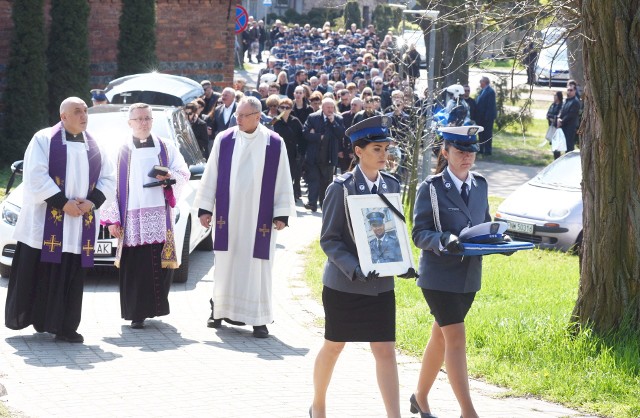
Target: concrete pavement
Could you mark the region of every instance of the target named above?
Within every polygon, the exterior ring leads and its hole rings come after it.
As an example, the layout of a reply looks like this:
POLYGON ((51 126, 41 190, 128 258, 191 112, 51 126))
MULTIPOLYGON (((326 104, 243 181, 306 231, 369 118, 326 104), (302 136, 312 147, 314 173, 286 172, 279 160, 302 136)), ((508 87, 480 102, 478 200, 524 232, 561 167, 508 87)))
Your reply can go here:
MULTIPOLYGON (((32 417, 183 417, 240 417, 256 415, 281 418, 306 416, 312 397, 312 372, 315 355, 322 343, 322 306, 311 297, 303 278, 305 250, 319 235, 321 216, 298 207, 298 216, 290 227, 279 233, 275 262, 274 299, 275 321, 269 328, 272 335, 264 340, 252 338, 251 327, 224 326, 217 330, 206 328, 212 284, 213 256, 208 252, 195 252, 190 256, 191 268, 188 283, 174 284, 170 295, 171 315, 148 321, 146 329, 133 331, 120 317, 117 278, 110 276, 90 277, 85 286, 82 322, 79 331, 86 337, 83 345, 56 342, 50 334, 38 334, 30 327, 21 331, 2 330, 0 341, 0 383, 6 387, 8 395, 0 399, 19 416, 32 417)), ((373 359, 367 344, 348 344, 337 366, 329 392, 329 414, 333 417, 382 417, 384 409, 377 387, 373 359)), ((507 390, 471 380, 472 396, 481 417, 585 417, 579 412, 535 399, 503 397, 507 390)), ((434 412, 441 418, 459 416, 459 410, 445 374, 440 372, 430 400, 434 412)), ((398 359, 403 417, 410 417, 408 399, 414 388, 420 366, 419 359, 401 355, 398 359)), ((0 281, 0 300, 5 300, 8 280, 3 277, 0 281)), ((521 170, 512 168, 509 173, 493 168, 499 178, 521 170)))

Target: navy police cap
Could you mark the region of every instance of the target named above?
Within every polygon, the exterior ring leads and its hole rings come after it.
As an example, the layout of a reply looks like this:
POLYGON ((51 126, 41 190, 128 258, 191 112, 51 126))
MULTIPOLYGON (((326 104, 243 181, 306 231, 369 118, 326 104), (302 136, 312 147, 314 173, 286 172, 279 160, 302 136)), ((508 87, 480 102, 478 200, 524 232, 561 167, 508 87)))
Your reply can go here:
POLYGON ((384 215, 382 212, 374 211, 376 212, 371 212, 366 215, 370 224, 372 225, 377 224, 375 225, 380 225, 384 224, 384 215))
POLYGON ((469 152, 479 152, 479 147, 476 133, 484 131, 483 126, 473 125, 468 126, 450 127, 442 127, 437 130, 442 136, 442 138, 450 143, 456 148, 462 151, 469 152))
POLYGON ((392 140, 389 136, 389 127, 391 124, 391 119, 387 116, 377 115, 359 122, 347 129, 346 134, 349 138, 352 144, 361 139, 371 142, 389 142, 392 140))

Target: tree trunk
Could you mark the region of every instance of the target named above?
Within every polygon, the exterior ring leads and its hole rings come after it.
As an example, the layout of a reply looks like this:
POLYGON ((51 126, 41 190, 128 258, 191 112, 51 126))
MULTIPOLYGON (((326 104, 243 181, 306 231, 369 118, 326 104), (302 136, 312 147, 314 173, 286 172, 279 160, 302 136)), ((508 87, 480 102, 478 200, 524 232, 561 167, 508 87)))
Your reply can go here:
POLYGON ((582 325, 591 325, 596 332, 603 333, 618 329, 625 323, 636 329, 640 329, 640 86, 640 14, 640 0, 618 0, 614 2, 598 0, 580 0, 579 5, 583 20, 584 45, 583 50, 585 73, 585 104, 581 140, 581 152, 583 173, 584 231, 579 293, 572 318, 582 325))

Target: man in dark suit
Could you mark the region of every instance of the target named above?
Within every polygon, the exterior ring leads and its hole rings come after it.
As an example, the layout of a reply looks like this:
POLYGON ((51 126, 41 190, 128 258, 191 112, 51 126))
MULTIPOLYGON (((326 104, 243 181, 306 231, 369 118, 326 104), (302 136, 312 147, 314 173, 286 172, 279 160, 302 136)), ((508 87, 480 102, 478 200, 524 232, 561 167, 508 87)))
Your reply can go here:
POLYGON ((338 162, 339 145, 345 133, 342 117, 336 114, 335 103, 332 98, 325 98, 322 102, 322 109, 309 115, 304 125, 303 134, 307 144, 305 159, 306 180, 308 185, 308 202, 304 207, 313 212, 317 211, 318 205, 322 206, 326 189, 333 179, 334 169, 338 162))
POLYGON ((235 91, 233 88, 228 87, 223 90, 220 101, 221 100, 222 104, 218 106, 210 117, 208 117, 206 121, 210 132, 208 151, 210 152, 213 142, 218 133, 222 132, 228 128, 236 125, 235 117, 234 114, 236 110, 235 91))
POLYGON ((465 85, 463 86, 464 90, 464 93, 463 98, 465 101, 469 106, 469 117, 473 124, 476 120, 477 105, 474 99, 470 97, 470 87, 469 85, 465 85))
POLYGON ((479 133, 480 154, 488 155, 492 155, 492 147, 493 125, 497 116, 496 101, 496 97, 494 89, 490 85, 489 77, 483 76, 480 80, 481 91, 476 100, 477 105, 476 112, 476 123, 484 128, 484 131, 479 133))
POLYGON ((291 100, 294 100, 294 94, 295 88, 306 83, 307 75, 306 70, 302 69, 298 69, 295 73, 295 80, 287 85, 286 94, 291 100))
POLYGON ((557 127, 562 129, 566 139, 567 153, 575 149, 575 138, 578 125, 578 118, 581 105, 576 95, 576 85, 568 85, 566 91, 566 99, 563 105, 557 120, 557 127))
MULTIPOLYGON (((342 173, 347 172, 353 158, 353 151, 350 139, 345 135, 342 139, 338 155, 339 163, 338 165, 342 173)), ((345 130, 352 126, 355 114, 362 110, 363 106, 363 101, 358 97, 354 97, 351 101, 350 106, 350 110, 341 113, 345 130)))

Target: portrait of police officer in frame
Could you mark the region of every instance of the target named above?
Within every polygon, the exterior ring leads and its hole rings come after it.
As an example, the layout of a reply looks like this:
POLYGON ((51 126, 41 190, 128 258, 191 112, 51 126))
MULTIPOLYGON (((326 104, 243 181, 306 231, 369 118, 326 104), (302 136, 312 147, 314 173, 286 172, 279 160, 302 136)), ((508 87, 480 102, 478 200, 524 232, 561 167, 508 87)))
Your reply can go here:
POLYGON ((371 255, 372 264, 402 262, 402 255, 397 233, 394 216, 391 216, 389 208, 369 208, 363 210, 363 218, 366 224, 365 227, 369 241, 369 246, 371 255))

